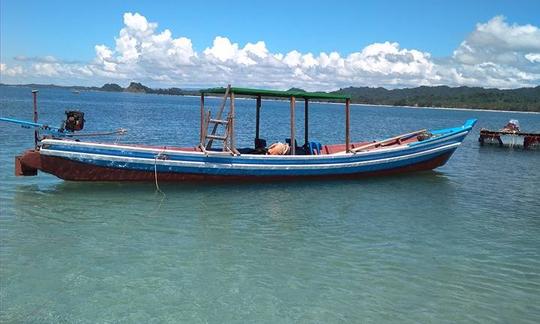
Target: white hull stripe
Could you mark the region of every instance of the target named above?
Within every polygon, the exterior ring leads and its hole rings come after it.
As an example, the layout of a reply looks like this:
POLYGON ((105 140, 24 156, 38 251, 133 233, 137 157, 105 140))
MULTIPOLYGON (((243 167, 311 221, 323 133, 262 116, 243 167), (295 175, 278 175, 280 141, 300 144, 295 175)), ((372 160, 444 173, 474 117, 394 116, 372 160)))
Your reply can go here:
POLYGON ((461 143, 452 143, 443 146, 415 153, 385 158, 362 161, 335 163, 313 164, 253 164, 231 163, 218 163, 199 161, 188 161, 166 160, 116 156, 87 153, 60 151, 42 148, 40 152, 46 156, 52 156, 64 158, 76 161, 85 161, 84 163, 92 163, 92 161, 128 163, 135 163, 144 164, 152 166, 156 165, 176 167, 204 168, 227 169, 252 170, 307 170, 326 169, 349 168, 378 164, 383 164, 415 158, 436 153, 441 153, 456 149, 461 143))

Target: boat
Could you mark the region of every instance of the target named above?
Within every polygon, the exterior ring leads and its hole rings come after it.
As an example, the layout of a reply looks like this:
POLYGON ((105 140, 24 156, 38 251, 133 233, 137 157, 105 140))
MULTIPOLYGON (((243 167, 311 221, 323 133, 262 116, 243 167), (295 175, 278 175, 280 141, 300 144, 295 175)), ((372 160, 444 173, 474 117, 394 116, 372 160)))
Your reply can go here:
POLYGON ((526 149, 540 148, 540 133, 525 132, 521 131, 519 121, 515 119, 511 119, 502 129, 496 130, 490 130, 483 128, 480 130, 479 141, 480 145, 496 145, 502 147, 520 147, 526 149))
MULTIPOLYGON (((445 164, 476 123, 476 119, 467 120, 464 124, 456 127, 434 130, 423 129, 375 141, 353 142, 350 135, 350 96, 318 92, 280 91, 232 87, 225 87, 200 90, 200 119, 199 142, 190 147, 153 146, 95 142, 78 139, 76 133, 82 129, 84 118, 72 112, 68 129, 48 129, 50 135, 36 135, 36 146, 16 158, 15 164, 16 174, 21 176, 36 175, 38 170, 71 181, 150 181, 155 182, 216 181, 254 181, 339 178, 347 179, 370 176, 379 176, 434 169, 445 164), (309 137, 309 103, 314 100, 344 102, 345 134, 344 143, 330 144, 311 141, 309 137), (290 133, 284 143, 267 144, 260 134, 260 112, 263 99, 287 99, 290 106, 290 133), (235 100, 238 96, 254 98, 256 113, 254 146, 249 148, 236 147, 235 135, 236 121, 235 100), (295 120, 296 103, 303 100, 304 116, 304 145, 299 145, 296 137, 295 120), (205 105, 206 96, 222 97, 221 105, 214 108, 214 115, 205 105)), ((30 125, 38 125, 35 120, 30 125)))

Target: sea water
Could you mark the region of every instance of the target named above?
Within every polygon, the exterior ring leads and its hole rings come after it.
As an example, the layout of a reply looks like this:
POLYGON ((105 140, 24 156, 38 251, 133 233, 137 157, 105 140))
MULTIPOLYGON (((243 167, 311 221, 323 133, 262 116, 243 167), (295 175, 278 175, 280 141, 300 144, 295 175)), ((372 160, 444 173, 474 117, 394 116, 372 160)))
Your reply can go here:
MULTIPOLYGON (((500 128, 510 119, 518 119, 524 131, 540 131, 540 114, 364 106, 352 107, 351 132, 353 141, 378 139, 423 128, 443 128, 461 125, 467 118, 479 118, 478 124, 446 165, 433 171, 371 179, 257 184, 158 184, 163 194, 156 190, 155 183, 89 183, 67 182, 43 173, 35 177, 14 177, 13 170, 14 156, 33 146, 33 131, 4 123, 0 124, 0 323, 73 323, 252 322, 473 323, 539 323, 540 315, 540 152, 479 146, 477 140, 479 128, 500 128)), ((95 140, 164 145, 192 146, 199 138, 199 98, 187 97, 95 92, 72 93, 63 89, 42 88, 38 100, 40 121, 58 127, 66 109, 84 110, 88 132, 128 128, 128 136, 111 136, 95 140)), ((310 138, 325 144, 344 142, 344 105, 312 104, 310 110, 310 138)), ((287 102, 264 101, 261 114, 261 136, 271 143, 289 138, 289 107, 287 102)), ((32 119, 31 88, 0 86, 0 116, 32 119)), ((254 135, 255 101, 236 100, 238 146, 252 146, 254 135)), ((303 106, 298 105, 296 140, 303 142, 303 106)), ((207 104, 215 109, 220 99, 207 99, 207 104)))

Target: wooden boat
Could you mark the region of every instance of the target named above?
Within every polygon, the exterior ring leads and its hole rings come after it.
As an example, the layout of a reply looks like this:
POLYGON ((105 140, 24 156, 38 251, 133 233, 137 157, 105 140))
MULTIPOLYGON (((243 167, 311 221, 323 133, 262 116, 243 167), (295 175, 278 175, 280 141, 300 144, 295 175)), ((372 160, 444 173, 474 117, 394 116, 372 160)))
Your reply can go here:
POLYGON ((338 177, 347 178, 384 175, 432 169, 443 166, 474 126, 476 119, 467 120, 462 126, 437 130, 420 130, 378 141, 366 142, 351 142, 349 125, 350 115, 350 97, 324 93, 261 90, 234 87, 201 90, 200 121, 200 142, 192 147, 157 147, 93 142, 64 137, 57 135, 40 137, 35 148, 16 158, 16 175, 34 175, 40 170, 66 180, 81 181, 215 181, 238 180, 256 181, 338 177), (325 145, 309 141, 309 100, 342 100, 345 104, 345 140, 343 144, 325 145), (279 155, 271 155, 259 133, 261 103, 263 98, 273 98, 277 97, 290 99, 291 131, 289 140, 277 151, 279 155), (254 148, 237 148, 235 144, 235 99, 238 95, 256 98, 256 135, 254 148), (297 100, 304 100, 304 145, 298 147, 295 135, 295 105, 297 100), (223 95, 223 101, 214 118, 205 106, 205 96, 223 95))
POLYGON ((525 149, 540 148, 540 133, 521 132, 518 120, 513 119, 508 122, 506 126, 501 129, 495 131, 481 128, 479 138, 480 145, 495 145, 503 147, 521 147, 525 149))

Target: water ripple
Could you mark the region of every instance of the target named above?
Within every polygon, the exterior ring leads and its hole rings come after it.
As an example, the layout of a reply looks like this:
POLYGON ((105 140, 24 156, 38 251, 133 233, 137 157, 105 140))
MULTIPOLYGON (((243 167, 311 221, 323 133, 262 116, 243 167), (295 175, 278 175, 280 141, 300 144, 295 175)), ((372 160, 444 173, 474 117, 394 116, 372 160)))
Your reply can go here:
MULTIPOLYGON (((154 184, 70 183, 43 174, 34 178, 15 178, 12 172, 12 157, 32 144, 32 134, 21 128, 0 128, 1 147, 0 162, 0 321, 37 323, 152 322, 283 322, 514 323, 537 323, 540 315, 540 234, 538 152, 511 151, 478 147, 475 136, 468 137, 447 165, 435 171, 395 177, 346 181, 314 181, 284 184, 200 185, 159 184, 165 195, 156 194, 154 184)), ((81 93, 77 100, 88 112, 89 130, 119 127, 111 116, 120 114, 131 132, 123 141, 136 143, 143 135, 151 145, 169 141, 188 146, 198 139, 192 121, 198 118, 197 98, 98 93, 81 93), (163 130, 165 116, 178 113, 178 127, 163 130), (141 119, 155 126, 141 130, 141 119)), ((352 118, 356 125, 373 125, 368 129, 353 129, 354 137, 373 138, 418 128, 451 126, 476 115, 484 126, 499 126, 514 116, 503 113, 369 107, 355 107, 352 118), (389 116, 400 123, 388 123, 389 116)), ((329 124, 317 124, 312 127, 317 136, 338 143, 343 135, 330 126, 341 122, 336 105, 313 105, 313 120, 328 120, 329 124)), ((54 120, 74 101, 70 93, 59 90, 47 95, 44 89, 43 119, 54 120)), ((26 119, 27 92, 3 93, 2 114, 26 119)), ((276 121, 289 106, 271 101, 264 117, 276 121)), ((254 116, 247 100, 239 105, 240 124, 249 126, 254 116)), ((528 115, 520 124, 540 129, 540 116, 528 115)), ((282 140, 279 128, 265 130, 268 139, 282 140)), ((247 130, 238 142, 251 143, 247 130)))

